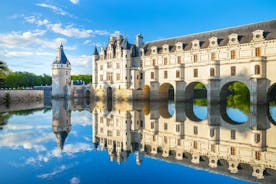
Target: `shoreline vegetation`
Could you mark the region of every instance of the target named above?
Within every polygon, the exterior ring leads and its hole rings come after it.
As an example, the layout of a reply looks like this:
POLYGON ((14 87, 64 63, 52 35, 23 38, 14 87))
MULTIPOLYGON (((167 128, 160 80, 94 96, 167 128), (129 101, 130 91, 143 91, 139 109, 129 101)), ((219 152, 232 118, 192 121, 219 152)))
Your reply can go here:
MULTIPOLYGON (((46 74, 39 75, 33 74, 35 73, 23 72, 14 72, 10 70, 5 62, 1 61, 0 62, 0 88, 5 88, 20 89, 31 88, 35 86, 50 86, 52 83, 52 78, 51 76, 46 74)), ((81 80, 85 82, 85 84, 89 84, 92 80, 92 76, 90 75, 72 75, 70 80, 81 80)))

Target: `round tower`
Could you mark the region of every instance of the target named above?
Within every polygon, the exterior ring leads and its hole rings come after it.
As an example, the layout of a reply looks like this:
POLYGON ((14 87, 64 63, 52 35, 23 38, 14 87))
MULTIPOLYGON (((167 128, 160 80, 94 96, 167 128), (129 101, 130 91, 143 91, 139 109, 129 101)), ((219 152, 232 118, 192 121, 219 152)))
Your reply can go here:
POLYGON ((61 44, 59 48, 57 50, 57 55, 55 60, 52 65, 52 97, 57 98, 65 98, 70 96, 71 75, 71 65, 66 56, 63 50, 63 45, 61 44))

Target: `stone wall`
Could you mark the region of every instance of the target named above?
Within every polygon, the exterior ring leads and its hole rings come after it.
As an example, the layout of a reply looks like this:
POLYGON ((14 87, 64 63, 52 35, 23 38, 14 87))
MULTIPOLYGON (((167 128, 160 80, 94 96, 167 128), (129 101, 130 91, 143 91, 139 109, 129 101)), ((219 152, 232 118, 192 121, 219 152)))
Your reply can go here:
POLYGON ((0 104, 4 104, 4 99, 7 93, 8 94, 10 95, 10 103, 23 103, 37 101, 43 101, 44 95, 44 91, 42 90, 0 90, 0 104))

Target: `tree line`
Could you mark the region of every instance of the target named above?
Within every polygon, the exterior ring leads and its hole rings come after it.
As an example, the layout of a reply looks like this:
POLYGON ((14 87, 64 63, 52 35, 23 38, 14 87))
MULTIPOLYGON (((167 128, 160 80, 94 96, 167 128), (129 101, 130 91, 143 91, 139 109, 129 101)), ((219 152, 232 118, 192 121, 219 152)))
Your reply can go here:
MULTIPOLYGON (((28 87, 39 86, 44 86, 48 85, 48 86, 52 84, 52 77, 49 75, 45 74, 41 75, 37 75, 33 73, 25 72, 14 72, 10 70, 5 62, 1 61, 0 62, 0 88, 14 88, 19 89, 28 87)), ((72 75, 70 80, 82 80, 87 84, 88 84, 92 82, 92 76, 90 75, 72 75)))

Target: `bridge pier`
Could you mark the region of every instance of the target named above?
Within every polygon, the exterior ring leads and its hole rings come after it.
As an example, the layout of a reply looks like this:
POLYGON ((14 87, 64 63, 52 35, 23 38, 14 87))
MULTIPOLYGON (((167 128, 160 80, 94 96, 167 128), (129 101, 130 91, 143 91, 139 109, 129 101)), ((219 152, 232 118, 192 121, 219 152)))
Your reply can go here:
POLYGON ((159 82, 151 82, 150 85, 150 100, 153 101, 158 101, 159 99, 159 91, 160 89, 159 82))
POLYGON ((175 101, 184 101, 185 99, 185 90, 184 92, 185 86, 185 82, 183 81, 177 81, 175 85, 175 101))
POLYGON ((266 91, 269 85, 269 81, 265 78, 254 78, 250 79, 250 103, 253 104, 267 104, 267 95, 266 91))
POLYGON ((208 80, 207 95, 208 105, 218 104, 220 101, 220 79, 210 79, 208 80))

